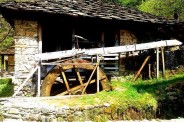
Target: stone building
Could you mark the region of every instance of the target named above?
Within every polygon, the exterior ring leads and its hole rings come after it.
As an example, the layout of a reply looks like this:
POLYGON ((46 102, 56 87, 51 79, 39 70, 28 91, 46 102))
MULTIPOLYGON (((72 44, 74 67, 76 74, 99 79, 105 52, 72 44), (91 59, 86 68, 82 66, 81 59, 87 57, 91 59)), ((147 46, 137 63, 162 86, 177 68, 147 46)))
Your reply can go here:
MULTIPOLYGON (((103 2, 100 0, 41 0, 34 2, 6 2, 0 4, 0 10, 5 19, 9 22, 14 29, 15 33, 14 41, 15 43, 15 75, 17 84, 21 84, 21 83, 35 66, 37 62, 35 60, 35 54, 47 52, 51 52, 55 51, 72 49, 73 42, 75 41, 74 35, 85 38, 87 40, 86 43, 81 42, 78 46, 81 48, 86 48, 99 47, 100 42, 103 42, 105 46, 125 45, 166 39, 170 39, 170 36, 164 34, 159 32, 159 28, 164 25, 173 24, 174 21, 166 21, 166 20, 147 13, 140 12, 140 11, 124 7, 114 3, 108 2, 103 2)), ((119 71, 124 68, 123 61, 120 56, 118 67, 119 71)))

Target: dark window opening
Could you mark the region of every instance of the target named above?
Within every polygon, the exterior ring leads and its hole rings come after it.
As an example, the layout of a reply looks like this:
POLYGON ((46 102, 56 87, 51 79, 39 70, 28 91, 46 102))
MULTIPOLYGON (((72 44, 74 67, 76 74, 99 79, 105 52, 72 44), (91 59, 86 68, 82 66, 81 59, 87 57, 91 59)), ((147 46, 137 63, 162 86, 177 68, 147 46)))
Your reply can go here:
POLYGON ((42 36, 43 50, 41 51, 46 52, 51 52, 55 51, 68 50, 72 48, 72 30, 70 26, 64 21, 49 21, 51 22, 46 22, 42 23, 42 36))

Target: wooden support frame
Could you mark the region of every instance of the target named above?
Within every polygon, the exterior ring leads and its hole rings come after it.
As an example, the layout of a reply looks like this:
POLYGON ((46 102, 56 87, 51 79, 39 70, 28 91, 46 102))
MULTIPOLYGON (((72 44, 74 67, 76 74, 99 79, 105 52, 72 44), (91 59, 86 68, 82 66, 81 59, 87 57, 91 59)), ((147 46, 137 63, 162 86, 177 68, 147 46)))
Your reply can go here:
POLYGON ((156 48, 156 78, 159 78, 159 48, 156 48))
POLYGON ((140 68, 135 75, 133 79, 134 82, 140 74, 142 70, 150 58, 152 56, 147 56, 144 61, 140 68))
POLYGON ((100 59, 96 64, 96 65, 93 70, 88 80, 86 85, 85 86, 85 87, 82 92, 82 95, 85 93, 86 89, 90 83, 92 77, 95 71, 99 65, 100 63, 100 59))

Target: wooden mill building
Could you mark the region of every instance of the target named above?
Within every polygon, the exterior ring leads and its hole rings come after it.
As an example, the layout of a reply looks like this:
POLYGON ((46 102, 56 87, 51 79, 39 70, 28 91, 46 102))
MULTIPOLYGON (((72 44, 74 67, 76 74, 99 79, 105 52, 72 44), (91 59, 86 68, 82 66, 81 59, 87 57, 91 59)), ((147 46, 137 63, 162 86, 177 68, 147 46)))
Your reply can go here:
POLYGON ((14 70, 14 48, 11 48, 10 46, 10 48, 2 50, 0 50, 1 60, 1 77, 4 77, 6 73, 9 74, 13 74, 14 70))
MULTIPOLYGON (((100 0, 41 0, 34 2, 8 2, 0 4, 0 12, 4 17, 11 25, 14 29, 15 33, 14 42, 15 40, 15 74, 17 81, 24 79, 35 66, 36 62, 34 58, 35 54, 47 52, 59 51, 64 50, 68 50, 74 48, 83 48, 106 47, 139 43, 148 42, 159 40, 170 39, 170 36, 164 34, 159 32, 159 28, 162 26, 172 24, 175 22, 173 21, 168 21, 150 14, 141 12, 140 11, 124 7, 115 3, 107 2, 100 0)), ((123 72, 124 67, 125 68, 123 60, 116 55, 113 56, 116 61, 117 66, 115 69, 116 72, 123 72), (116 60, 116 56, 119 58, 116 60)))

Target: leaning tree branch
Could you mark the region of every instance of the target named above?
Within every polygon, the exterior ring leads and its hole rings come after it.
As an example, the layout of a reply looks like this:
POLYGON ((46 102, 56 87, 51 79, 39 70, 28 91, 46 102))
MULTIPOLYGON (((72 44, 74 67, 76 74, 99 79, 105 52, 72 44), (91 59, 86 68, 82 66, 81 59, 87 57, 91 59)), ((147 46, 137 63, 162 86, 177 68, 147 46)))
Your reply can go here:
POLYGON ((0 41, 1 44, 7 37, 11 31, 12 30, 12 26, 9 30, 3 37, 0 41))

